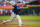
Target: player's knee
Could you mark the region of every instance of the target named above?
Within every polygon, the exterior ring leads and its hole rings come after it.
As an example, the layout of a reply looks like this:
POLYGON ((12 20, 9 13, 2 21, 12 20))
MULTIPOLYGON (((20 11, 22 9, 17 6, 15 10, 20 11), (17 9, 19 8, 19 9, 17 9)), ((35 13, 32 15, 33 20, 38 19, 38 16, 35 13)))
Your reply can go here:
POLYGON ((19 24, 22 24, 22 22, 19 22, 19 24))

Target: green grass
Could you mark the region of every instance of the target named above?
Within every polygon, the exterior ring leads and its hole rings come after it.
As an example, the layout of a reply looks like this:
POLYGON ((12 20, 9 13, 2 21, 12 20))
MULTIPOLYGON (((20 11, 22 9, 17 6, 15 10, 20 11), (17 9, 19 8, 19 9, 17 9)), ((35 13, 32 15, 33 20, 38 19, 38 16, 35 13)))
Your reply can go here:
MULTIPOLYGON (((22 20, 40 20, 40 16, 20 16, 22 20)), ((29 25, 33 25, 40 26, 40 22, 23 22, 23 24, 29 25)), ((11 16, 0 16, 0 20, 9 20, 11 16)), ((18 25, 18 22, 9 22, 12 23, 17 23, 18 25)), ((13 19, 16 20, 17 20, 17 18, 13 19)), ((0 23, 1 23, 1 22, 0 21, 0 23)))
MULTIPOLYGON (((40 16, 20 16, 22 20, 40 20, 40 16)), ((0 20, 6 20, 10 19, 11 16, 0 16, 0 20)), ((17 19, 16 17, 15 19, 17 19)))
POLYGON ((24 19, 28 20, 32 20, 35 19, 33 20, 37 19, 35 20, 39 19, 40 21, 40 16, 21 16, 21 19, 24 20, 24 19))
POLYGON ((30 25, 40 26, 40 22, 23 22, 23 24, 30 25))

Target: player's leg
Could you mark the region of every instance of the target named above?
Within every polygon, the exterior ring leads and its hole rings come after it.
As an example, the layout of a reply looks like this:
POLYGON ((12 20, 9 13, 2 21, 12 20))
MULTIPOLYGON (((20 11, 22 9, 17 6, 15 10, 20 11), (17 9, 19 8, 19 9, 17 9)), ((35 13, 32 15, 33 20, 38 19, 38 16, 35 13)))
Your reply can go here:
POLYGON ((18 18, 19 26, 21 27, 22 26, 22 22, 20 16, 18 15, 16 15, 16 18, 18 18))
POLYGON ((10 20, 3 20, 3 23, 9 22, 13 22, 11 21, 13 20, 15 16, 14 11, 11 15, 11 16, 10 20))
POLYGON ((10 20, 12 23, 13 19, 17 16, 14 14, 14 11, 11 16, 10 20))

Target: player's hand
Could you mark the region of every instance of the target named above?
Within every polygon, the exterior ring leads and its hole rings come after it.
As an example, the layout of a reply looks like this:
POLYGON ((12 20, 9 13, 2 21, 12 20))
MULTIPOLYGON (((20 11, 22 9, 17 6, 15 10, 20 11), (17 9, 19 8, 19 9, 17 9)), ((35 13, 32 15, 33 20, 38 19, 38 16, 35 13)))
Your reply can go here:
POLYGON ((9 3, 9 1, 6 2, 9 3))
POLYGON ((18 12, 22 13, 22 10, 21 10, 18 12))

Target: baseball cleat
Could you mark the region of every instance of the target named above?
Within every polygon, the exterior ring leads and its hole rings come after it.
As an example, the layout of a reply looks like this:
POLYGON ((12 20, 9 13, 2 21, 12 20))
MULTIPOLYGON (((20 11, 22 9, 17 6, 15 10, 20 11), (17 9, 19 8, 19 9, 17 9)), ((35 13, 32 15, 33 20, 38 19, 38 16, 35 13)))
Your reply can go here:
POLYGON ((3 24, 7 23, 6 22, 6 20, 3 20, 3 24))
POLYGON ((21 27, 20 25, 19 27, 21 27))
POLYGON ((3 24, 5 24, 4 22, 3 24))

